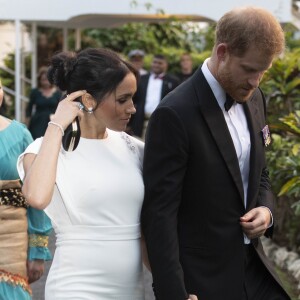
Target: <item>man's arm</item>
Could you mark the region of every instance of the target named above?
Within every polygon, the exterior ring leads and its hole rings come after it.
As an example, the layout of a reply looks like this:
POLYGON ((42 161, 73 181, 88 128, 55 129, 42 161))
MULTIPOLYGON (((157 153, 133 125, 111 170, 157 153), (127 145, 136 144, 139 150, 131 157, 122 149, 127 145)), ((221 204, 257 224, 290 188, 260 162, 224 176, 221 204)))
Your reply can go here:
POLYGON ((142 226, 146 241, 148 252, 154 283, 154 292, 158 300, 162 299, 183 300, 189 297, 185 289, 183 271, 179 259, 179 251, 177 233, 177 215, 181 199, 182 188, 188 155, 188 139, 181 122, 176 114, 172 109, 165 107, 161 107, 153 113, 148 126, 145 145, 144 168, 145 198, 142 210, 142 226))

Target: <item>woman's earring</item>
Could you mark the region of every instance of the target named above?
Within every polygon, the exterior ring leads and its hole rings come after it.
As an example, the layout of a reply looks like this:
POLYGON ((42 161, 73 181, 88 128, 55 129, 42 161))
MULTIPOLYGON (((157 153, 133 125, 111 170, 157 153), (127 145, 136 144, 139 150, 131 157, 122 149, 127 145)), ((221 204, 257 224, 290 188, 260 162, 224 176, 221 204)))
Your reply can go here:
POLYGON ((88 107, 87 112, 90 114, 94 113, 93 112, 93 107, 88 107))

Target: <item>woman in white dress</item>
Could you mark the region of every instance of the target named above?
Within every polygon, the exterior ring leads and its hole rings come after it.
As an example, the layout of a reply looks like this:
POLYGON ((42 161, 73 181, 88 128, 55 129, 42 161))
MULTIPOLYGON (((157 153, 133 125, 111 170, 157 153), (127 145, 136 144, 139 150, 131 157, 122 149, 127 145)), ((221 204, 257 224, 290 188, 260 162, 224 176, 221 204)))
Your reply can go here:
POLYGON ((48 79, 69 95, 60 102, 43 138, 38 139, 19 157, 18 166, 20 175, 23 179, 23 192, 31 206, 45 211, 51 219, 57 238, 56 250, 52 266, 47 279, 45 295, 46 300, 76 299, 85 300, 107 300, 111 299, 134 300, 144 299, 141 246, 140 215, 144 192, 141 170, 143 155, 143 143, 123 132, 135 110, 132 99, 136 89, 137 72, 131 65, 123 60, 114 52, 103 49, 87 49, 77 53, 63 52, 55 55, 52 59, 48 73, 48 79), (65 151, 62 145, 62 138, 68 126, 76 117, 80 118, 81 140, 74 152, 65 151))

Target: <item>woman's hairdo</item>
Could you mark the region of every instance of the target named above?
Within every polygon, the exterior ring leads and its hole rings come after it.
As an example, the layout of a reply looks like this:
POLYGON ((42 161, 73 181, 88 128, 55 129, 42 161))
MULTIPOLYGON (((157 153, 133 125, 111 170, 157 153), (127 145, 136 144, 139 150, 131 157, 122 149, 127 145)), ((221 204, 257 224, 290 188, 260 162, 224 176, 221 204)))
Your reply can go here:
POLYGON ((48 70, 48 80, 52 83, 59 87, 60 90, 70 93, 79 90, 85 90, 92 95, 95 100, 99 102, 108 94, 113 92, 122 81, 128 73, 133 73, 137 79, 139 77, 138 73, 132 65, 121 58, 118 54, 111 50, 100 48, 88 48, 77 53, 75 52, 61 52, 53 56, 50 62, 50 66, 48 70))

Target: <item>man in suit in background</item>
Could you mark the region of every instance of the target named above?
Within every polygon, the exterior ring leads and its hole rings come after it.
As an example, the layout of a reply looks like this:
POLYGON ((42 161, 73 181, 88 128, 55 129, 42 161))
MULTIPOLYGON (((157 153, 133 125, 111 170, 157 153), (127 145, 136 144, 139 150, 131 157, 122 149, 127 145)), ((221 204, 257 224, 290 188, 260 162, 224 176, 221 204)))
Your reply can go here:
POLYGON ((133 135, 143 138, 148 121, 152 113, 162 99, 179 84, 179 80, 175 77, 167 73, 168 63, 166 57, 160 54, 156 54, 158 55, 154 55, 151 66, 151 73, 141 76, 136 93, 133 100, 135 104, 136 110, 136 114, 132 116, 131 123, 130 121, 129 127, 133 135))
POLYGON ((265 120, 266 106, 264 95, 258 86, 265 71, 270 68, 274 58, 284 51, 284 35, 281 27, 275 17, 265 10, 253 7, 236 8, 224 15, 217 24, 215 44, 211 55, 189 80, 185 81, 161 102, 150 118, 146 135, 144 161, 145 200, 142 210, 142 228, 145 236, 154 284, 154 291, 158 300, 170 299, 175 300, 194 299, 205 300, 286 300, 290 299, 282 287, 274 269, 264 254, 260 239, 264 235, 268 237, 272 235, 274 202, 271 190, 265 158, 265 147, 270 143, 270 134, 265 120))

